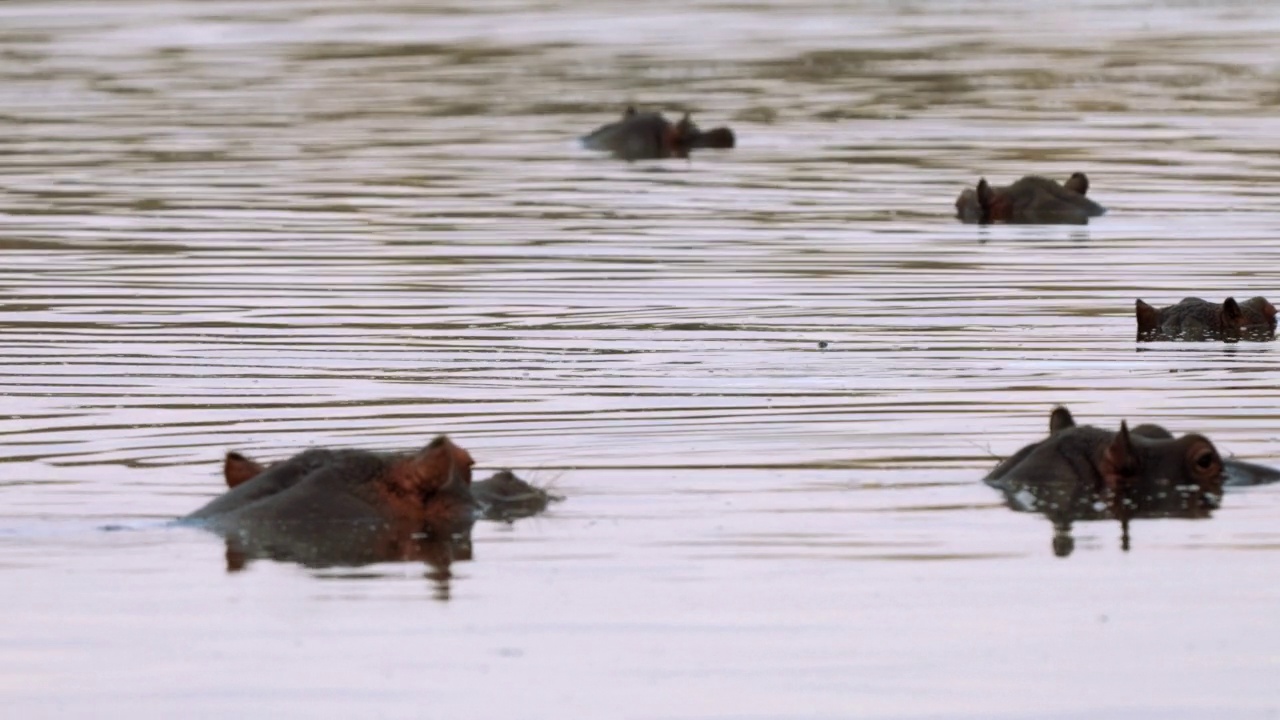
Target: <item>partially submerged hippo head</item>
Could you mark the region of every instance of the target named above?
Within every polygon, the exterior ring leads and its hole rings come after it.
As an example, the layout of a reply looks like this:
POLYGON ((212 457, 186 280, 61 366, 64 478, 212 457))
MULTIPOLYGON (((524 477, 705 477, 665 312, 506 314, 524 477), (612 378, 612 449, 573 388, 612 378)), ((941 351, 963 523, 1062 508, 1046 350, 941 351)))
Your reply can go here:
POLYGON ((1068 410, 1059 407, 1050 416, 1050 436, 1023 448, 989 473, 983 481, 1004 492, 1008 506, 1016 510, 1043 513, 1055 523, 1054 551, 1061 556, 1070 554, 1074 544, 1070 534, 1071 523, 1078 520, 1120 519, 1124 528, 1124 548, 1128 547, 1128 520, 1135 518, 1164 517, 1203 518, 1218 506, 1226 478, 1226 465, 1209 439, 1196 433, 1177 438, 1159 425, 1145 424, 1130 430, 1124 421, 1117 432, 1076 424, 1068 410))
POLYGON ((471 455, 441 435, 419 450, 405 453, 381 453, 352 449, 311 449, 265 468, 239 453, 229 453, 223 465, 229 490, 186 518, 221 527, 235 528, 284 523, 329 523, 354 522, 421 527, 449 520, 470 506, 471 455))
MULTIPOLYGON (((470 497, 470 504, 480 516, 486 519, 508 521, 534 515, 543 511, 552 503, 563 500, 562 496, 555 495, 524 480, 508 469, 501 469, 486 479, 472 481, 467 489, 470 497)), ((229 488, 234 488, 258 476, 268 468, 238 452, 231 451, 224 458, 224 478, 229 488)))
POLYGON ((692 121, 691 114, 686 112, 678 122, 672 123, 659 113, 637 111, 634 106, 628 106, 621 119, 602 126, 580 139, 587 149, 608 151, 615 157, 627 160, 685 158, 693 149, 708 148, 733 148, 737 139, 728 127, 720 127, 704 132, 692 121))
POLYGON ((1159 425, 1143 424, 1130 431, 1123 420, 1119 432, 1077 425, 1067 408, 1058 407, 1050 415, 1050 437, 1026 447, 994 469, 984 480, 990 484, 1001 486, 1013 483, 1030 485, 1067 484, 1089 492, 1112 494, 1116 501, 1137 508, 1155 508, 1178 490, 1196 492, 1196 501, 1205 500, 1205 506, 1215 506, 1225 480, 1223 463, 1212 443, 1202 435, 1190 434, 1177 438, 1159 425))
POLYGON ((1141 341, 1162 340, 1187 340, 1191 341, 1220 340, 1234 342, 1240 339, 1246 323, 1244 311, 1234 298, 1228 297, 1221 303, 1212 303, 1196 297, 1188 297, 1176 304, 1161 308, 1156 308, 1139 299, 1135 301, 1135 315, 1137 323, 1137 339, 1141 341))
POLYGON ((1026 176, 1008 186, 994 188, 983 177, 975 188, 965 188, 955 202, 957 218, 967 224, 1086 224, 1089 218, 1100 216, 1106 212, 1104 208, 1086 197, 1090 182, 1085 174, 1076 172, 1063 184, 1038 176, 1026 176))
POLYGON ((437 583, 437 598, 448 599, 451 562, 472 559, 470 532, 478 517, 508 521, 542 512, 550 502, 561 499, 529 484, 505 470, 486 480, 471 482, 472 456, 442 435, 417 452, 381 453, 351 449, 312 449, 267 466, 234 451, 227 454, 222 468, 229 491, 183 519, 222 534, 226 540, 227 570, 241 570, 253 559, 266 558, 313 567, 358 566, 387 561, 423 561, 432 567, 427 575, 437 583))

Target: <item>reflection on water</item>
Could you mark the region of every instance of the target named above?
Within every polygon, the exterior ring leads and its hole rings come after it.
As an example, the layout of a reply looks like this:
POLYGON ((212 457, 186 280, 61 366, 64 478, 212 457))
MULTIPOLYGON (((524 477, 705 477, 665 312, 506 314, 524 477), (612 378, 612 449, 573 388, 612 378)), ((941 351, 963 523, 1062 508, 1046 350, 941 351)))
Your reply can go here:
POLYGON ((1143 521, 1140 553, 1117 553, 1112 523, 1073 524, 1075 554, 1066 564, 1044 554, 1044 520, 1010 511, 975 477, 1042 429, 1044 408, 1060 402, 1104 428, 1131 417, 1207 434, 1222 454, 1277 464, 1274 343, 1134 343, 1134 300, 1276 296, 1275 50, 1280 14, 1260 3, 787 3, 372 2, 16 2, 0 5, 0 374, 0 564, 21 592, 5 601, 0 681, 12 712, 31 717, 53 697, 67 714, 136 714, 229 713, 268 701, 282 714, 468 714, 668 717, 765 716, 1041 717, 1050 703, 1065 717, 1263 716, 1273 708, 1278 493, 1270 486, 1227 492, 1213 522, 1143 521), (573 499, 537 518, 471 529, 485 561, 449 565, 449 604, 421 602, 438 594, 415 561, 340 572, 258 561, 229 576, 216 571, 227 550, 210 534, 157 526, 216 495, 212 468, 228 447, 271 458, 309 446, 404 447, 448 431, 486 468, 508 467, 573 499), (1079 170, 1108 214, 1080 227, 969 227, 955 220, 955 196, 978 178, 1067 177, 1079 170), (627 164, 583 150, 574 140, 632 103, 733 126, 736 149, 627 164), (510 691, 475 706, 484 672, 510 691))

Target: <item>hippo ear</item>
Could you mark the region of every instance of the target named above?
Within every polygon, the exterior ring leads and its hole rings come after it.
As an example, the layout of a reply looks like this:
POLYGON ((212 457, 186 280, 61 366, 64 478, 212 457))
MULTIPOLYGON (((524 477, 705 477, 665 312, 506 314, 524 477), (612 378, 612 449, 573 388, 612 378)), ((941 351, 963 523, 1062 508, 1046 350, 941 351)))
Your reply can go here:
POLYGON ((1086 195, 1089 188, 1089 182, 1087 176, 1083 173, 1077 172, 1072 174, 1064 185, 1065 188, 1077 193, 1082 196, 1086 195))
POLYGON ((623 115, 624 118, 628 118, 633 116, 637 114, 637 108, 633 105, 628 105, 625 109, 623 115))
POLYGON ((1157 331, 1159 325, 1159 313, 1154 307, 1146 303, 1141 299, 1137 299, 1135 305, 1135 312, 1137 321, 1138 331, 1140 335, 1157 331))
POLYGON ((1235 299, 1231 297, 1227 297, 1223 304, 1222 314, 1223 326, 1226 328, 1238 328, 1243 327, 1246 323, 1243 311, 1235 299))
POLYGON ((232 451, 227 453, 224 462, 224 477, 228 488, 234 488, 260 474, 264 469, 261 464, 239 453, 232 451))
POLYGON ((445 436, 441 435, 432 440, 426 447, 397 464, 392 473, 392 483, 406 490, 411 488, 420 492, 432 492, 450 488, 461 488, 471 485, 471 467, 474 463, 469 453, 456 445, 445 436))
POLYGON ((1099 468, 1106 487, 1114 492, 1121 492, 1126 489, 1132 479, 1137 477, 1139 472, 1139 463, 1136 451, 1126 422, 1122 421, 1121 428, 1106 450, 1099 468))
POLYGON ((1074 420, 1070 412, 1064 406, 1058 406, 1051 412, 1050 421, 1050 436, 1058 432, 1075 426, 1074 420))
POLYGON ((989 216, 991 206, 994 201, 994 192, 984 177, 980 179, 976 189, 977 198, 984 218, 989 216))

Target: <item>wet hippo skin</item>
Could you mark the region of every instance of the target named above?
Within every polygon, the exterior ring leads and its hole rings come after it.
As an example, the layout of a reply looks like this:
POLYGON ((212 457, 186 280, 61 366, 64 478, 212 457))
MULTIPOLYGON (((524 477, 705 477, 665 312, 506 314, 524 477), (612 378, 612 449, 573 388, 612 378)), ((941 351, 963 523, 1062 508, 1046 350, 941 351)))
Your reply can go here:
MULTIPOLYGON (((520 478, 507 468, 496 472, 488 479, 471 482, 468 489, 472 506, 484 519, 509 520, 531 516, 545 510, 549 504, 563 499, 520 478)), ((238 452, 227 452, 224 462, 224 477, 229 488, 235 488, 263 473, 266 467, 238 452)), ((300 467, 306 470, 333 462, 334 450, 310 450, 275 465, 271 469, 280 468, 277 477, 294 477, 300 467)))
POLYGON ((286 522, 319 522, 360 521, 422 525, 441 518, 456 515, 460 508, 470 507, 471 456, 442 435, 417 452, 401 453, 380 453, 351 449, 311 449, 248 476, 255 463, 238 454, 229 455, 223 467, 231 489, 184 519, 205 521, 208 525, 229 527, 286 522))
POLYGON ((1176 438, 1161 426, 1148 423, 1131 428, 1123 421, 1118 431, 1077 425, 1067 408, 1058 407, 1050 414, 1049 437, 1023 448, 999 464, 983 481, 1002 492, 1010 509, 1044 514, 1055 524, 1054 552, 1061 556, 1069 555, 1075 545, 1069 530, 1074 521, 1119 519, 1124 529, 1124 548, 1128 547, 1128 520, 1167 517, 1206 518, 1217 508, 1225 486, 1273 482, 1280 478, 1280 473, 1270 468, 1221 458, 1211 441, 1202 435, 1190 434, 1176 438))
POLYGON ((418 451, 385 453, 354 449, 312 449, 266 466, 233 451, 223 461, 228 491, 181 520, 221 534, 226 540, 228 570, 241 570, 251 559, 266 558, 314 567, 357 566, 386 561, 423 561, 431 565, 447 596, 448 565, 455 560, 471 560, 470 530, 477 518, 508 520, 537 514, 558 498, 504 470, 488 480, 471 482, 472 456, 442 435, 418 451))
POLYGON ((1142 341, 1169 340, 1203 341, 1220 340, 1231 342, 1242 340, 1268 341, 1274 339, 1276 324, 1276 309, 1265 297, 1256 296, 1239 303, 1230 296, 1221 303, 1212 303, 1196 297, 1188 297, 1176 304, 1157 309, 1138 298, 1135 303, 1135 314, 1137 322, 1137 340, 1142 341))
POLYGON ((728 127, 719 127, 704 132, 692 121, 689 113, 685 113, 679 122, 673 124, 658 112, 640 112, 629 105, 620 120, 602 126, 580 139, 586 149, 610 152, 614 157, 627 160, 675 158, 686 158, 692 150, 703 148, 729 149, 735 146, 736 138, 728 127))
POLYGON ((1026 176, 1008 186, 1000 187, 990 186, 983 177, 975 188, 965 188, 955 202, 957 218, 968 224, 1087 224, 1089 218, 1103 215, 1107 209, 1086 197, 1089 186, 1088 178, 1082 173, 1075 173, 1064 184, 1039 176, 1026 176))

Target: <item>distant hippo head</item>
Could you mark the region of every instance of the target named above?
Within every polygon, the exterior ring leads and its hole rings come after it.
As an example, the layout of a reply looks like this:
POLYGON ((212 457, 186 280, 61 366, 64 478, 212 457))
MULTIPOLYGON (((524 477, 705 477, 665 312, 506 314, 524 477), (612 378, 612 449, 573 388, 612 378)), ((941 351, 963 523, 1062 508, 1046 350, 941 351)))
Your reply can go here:
POLYGON ((1106 209, 1086 197, 1090 185, 1086 175, 1076 172, 1063 184, 1038 176, 1026 176, 1008 186, 994 187, 982 177, 975 188, 962 190, 955 203, 957 219, 969 224, 1009 223, 1014 224, 1086 224, 1090 218, 1106 213, 1106 209))
MULTIPOLYGON (((1245 334, 1247 322, 1245 309, 1233 298, 1227 297, 1222 304, 1208 302, 1200 298, 1188 297, 1176 304, 1161 308, 1156 308, 1139 299, 1135 301, 1135 315, 1137 323, 1137 337, 1138 341, 1173 340, 1204 341, 1209 340, 1238 341, 1245 334)), ((1249 308, 1260 315, 1265 312, 1260 304, 1249 308)), ((1259 300, 1269 306, 1263 298, 1254 298, 1250 302, 1259 300)))
POLYGON ((686 158, 692 150, 704 148, 732 148, 737 141, 733 133, 728 127, 720 127, 704 132, 693 121, 690 113, 686 113, 674 124, 660 113, 637 111, 635 107, 628 106, 621 119, 604 125, 581 138, 582 144, 588 149, 608 151, 615 157, 627 160, 686 158))

